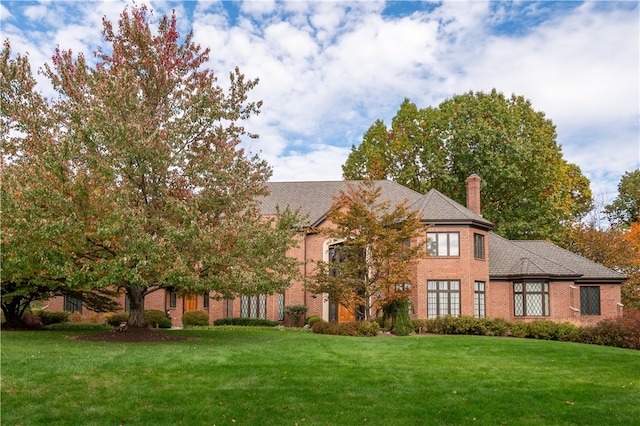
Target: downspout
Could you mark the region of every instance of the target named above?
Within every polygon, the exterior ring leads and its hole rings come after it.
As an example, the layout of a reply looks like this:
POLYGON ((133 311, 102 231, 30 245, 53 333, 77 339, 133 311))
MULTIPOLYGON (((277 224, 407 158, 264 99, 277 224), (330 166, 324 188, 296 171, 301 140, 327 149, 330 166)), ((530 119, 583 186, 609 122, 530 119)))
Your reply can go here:
POLYGON ((307 299, 307 291, 306 287, 307 275, 307 238, 308 232, 302 227, 303 231, 303 289, 304 305, 308 310, 307 299))

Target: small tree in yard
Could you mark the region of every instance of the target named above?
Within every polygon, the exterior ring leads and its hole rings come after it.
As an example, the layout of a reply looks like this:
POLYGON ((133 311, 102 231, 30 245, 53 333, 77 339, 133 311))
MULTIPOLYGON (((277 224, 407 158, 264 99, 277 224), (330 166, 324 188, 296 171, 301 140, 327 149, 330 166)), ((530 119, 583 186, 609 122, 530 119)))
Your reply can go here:
POLYGON ((284 307, 284 314, 289 317, 293 319, 291 325, 295 326, 299 326, 300 320, 306 313, 308 308, 304 305, 289 305, 284 307))
POLYGON ((406 202, 394 206, 388 201, 381 201, 381 190, 371 181, 366 181, 356 185, 351 185, 336 198, 327 216, 327 220, 331 225, 321 230, 325 236, 339 243, 333 260, 317 262, 317 272, 312 283, 308 286, 309 291, 327 293, 336 302, 341 304, 355 314, 360 306, 365 320, 370 320, 373 308, 379 311, 386 309, 393 317, 400 315, 408 315, 408 310, 403 313, 392 307, 400 305, 397 301, 403 301, 407 304, 411 294, 411 283, 413 279, 415 261, 426 255, 424 245, 420 240, 424 235, 425 227, 418 212, 411 210, 406 202))
POLYGON ((248 94, 258 80, 248 80, 236 69, 230 73, 230 85, 227 91, 217 85, 217 77, 206 66, 210 53, 193 42, 190 33, 180 42, 175 15, 161 17, 154 31, 150 12, 145 5, 123 10, 116 31, 111 22, 103 19, 103 37, 108 47, 95 50, 96 64, 91 65, 84 55, 58 49, 44 71, 60 97, 50 102, 36 95, 25 57, 12 62, 8 40, 3 51, 3 64, 17 71, 6 75, 3 67, 2 110, 2 180, 11 179, 11 187, 3 185, 3 209, 7 199, 12 213, 2 219, 2 239, 17 242, 3 249, 3 256, 14 260, 9 278, 3 270, 3 293, 6 278, 19 286, 56 277, 71 288, 93 289, 124 288, 130 302, 129 326, 144 326, 144 296, 164 288, 193 292, 214 291, 226 298, 239 294, 272 293, 285 289, 297 271, 296 261, 283 255, 294 243, 296 216, 287 210, 268 221, 261 220, 255 197, 266 195, 271 168, 259 158, 247 156, 238 146, 242 137, 251 136, 239 123, 259 111, 261 102, 247 102, 248 94), (21 253, 33 253, 26 264, 19 261, 21 253), (40 258, 45 268, 34 267, 40 258))

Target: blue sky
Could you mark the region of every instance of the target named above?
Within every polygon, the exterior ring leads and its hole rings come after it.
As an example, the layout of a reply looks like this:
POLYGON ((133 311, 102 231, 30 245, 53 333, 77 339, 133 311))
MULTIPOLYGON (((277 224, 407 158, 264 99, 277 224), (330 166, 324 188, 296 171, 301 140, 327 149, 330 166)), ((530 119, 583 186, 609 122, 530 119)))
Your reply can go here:
MULTIPOLYGON (((259 140, 246 141, 246 147, 273 165, 273 180, 338 180, 352 144, 359 145, 363 134, 378 118, 389 123, 405 97, 422 107, 435 106, 447 98, 470 91, 489 91, 494 88, 508 96, 514 93, 530 100, 535 110, 543 111, 555 124, 565 159, 580 166, 590 181, 596 200, 614 198, 622 173, 640 168, 640 8, 637 2, 525 2, 445 1, 441 2, 327 1, 148 1, 138 0, 151 6, 157 16, 175 9, 182 33, 193 29, 196 42, 212 48, 210 67, 221 76, 220 83, 224 84, 224 76, 237 65, 248 77, 261 79, 252 97, 264 101, 262 113, 245 124, 249 131, 260 134, 259 140)), ((114 23, 128 0, 90 1, 2 1, 0 9, 2 39, 9 38, 14 52, 28 53, 34 71, 50 59, 56 46, 88 54, 101 44, 101 18, 105 16, 114 23)), ((41 76, 43 94, 51 91, 41 76)))

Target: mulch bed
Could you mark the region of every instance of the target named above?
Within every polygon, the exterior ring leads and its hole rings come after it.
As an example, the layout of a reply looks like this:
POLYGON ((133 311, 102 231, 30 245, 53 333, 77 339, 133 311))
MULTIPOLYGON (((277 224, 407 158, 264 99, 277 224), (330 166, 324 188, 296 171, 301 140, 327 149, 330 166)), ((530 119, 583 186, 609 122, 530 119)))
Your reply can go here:
POLYGON ((129 327, 120 332, 118 329, 101 333, 78 336, 74 339, 88 341, 111 342, 158 342, 181 341, 188 340, 188 337, 174 335, 170 333, 162 332, 148 328, 129 327))

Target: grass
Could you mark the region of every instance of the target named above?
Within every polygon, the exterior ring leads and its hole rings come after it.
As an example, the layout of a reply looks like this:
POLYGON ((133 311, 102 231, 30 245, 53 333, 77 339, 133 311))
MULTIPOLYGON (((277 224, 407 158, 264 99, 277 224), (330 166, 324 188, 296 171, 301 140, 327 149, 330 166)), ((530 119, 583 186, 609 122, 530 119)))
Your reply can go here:
POLYGON ((634 424, 640 416, 640 351, 561 342, 470 336, 421 336, 398 338, 360 338, 320 335, 292 330, 221 327, 214 330, 166 331, 191 337, 189 341, 157 343, 107 343, 70 340, 80 331, 1 332, 2 425, 322 425, 450 425, 563 425, 634 424))

